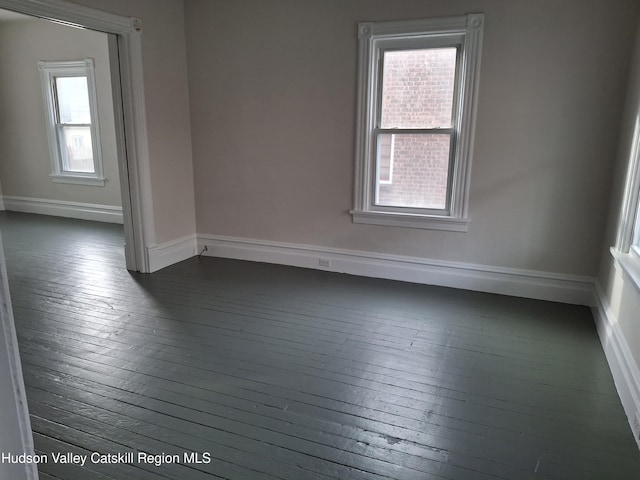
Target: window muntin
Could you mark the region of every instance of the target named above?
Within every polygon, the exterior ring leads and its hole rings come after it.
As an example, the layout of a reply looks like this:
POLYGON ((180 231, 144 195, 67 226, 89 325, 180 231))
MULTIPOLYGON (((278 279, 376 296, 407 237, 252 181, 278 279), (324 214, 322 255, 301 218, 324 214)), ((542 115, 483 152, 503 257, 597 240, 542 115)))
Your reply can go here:
POLYGON ((356 179, 353 222, 465 231, 467 222, 468 182, 473 135, 474 111, 479 71, 483 16, 477 15, 420 21, 363 23, 359 25, 359 64, 358 133, 356 152, 356 179), (393 145, 393 152, 388 154, 390 141, 393 145))
POLYGON ((79 61, 59 62, 39 62, 45 106, 45 114, 47 121, 52 167, 52 179, 57 182, 96 185, 104 185, 100 148, 93 60, 89 59, 79 61))

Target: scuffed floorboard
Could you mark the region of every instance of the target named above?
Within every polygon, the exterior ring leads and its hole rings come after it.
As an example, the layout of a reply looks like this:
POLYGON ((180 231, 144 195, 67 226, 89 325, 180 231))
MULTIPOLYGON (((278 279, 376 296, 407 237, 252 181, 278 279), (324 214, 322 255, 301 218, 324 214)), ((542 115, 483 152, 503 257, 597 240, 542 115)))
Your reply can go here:
POLYGON ((263 264, 196 257, 148 276, 124 270, 122 226, 4 212, 0 216, 36 450, 51 459, 53 452, 91 456, 130 452, 160 455, 157 463, 98 463, 87 460, 84 466, 51 462, 39 466, 42 479, 287 479, 414 479, 483 480, 512 479, 640 479, 640 455, 624 416, 588 308, 263 264), (201 463, 183 457, 197 453, 201 463), (182 461, 169 462, 176 453, 182 461))

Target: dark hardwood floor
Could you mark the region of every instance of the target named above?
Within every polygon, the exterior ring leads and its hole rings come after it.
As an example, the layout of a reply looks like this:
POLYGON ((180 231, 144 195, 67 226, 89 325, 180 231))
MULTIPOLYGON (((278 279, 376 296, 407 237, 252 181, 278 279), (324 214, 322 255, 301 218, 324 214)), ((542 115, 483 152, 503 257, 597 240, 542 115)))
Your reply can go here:
POLYGON ((122 226, 4 212, 0 219, 36 450, 50 459, 39 467, 42 479, 310 479, 448 479, 452 480, 541 479, 640 479, 640 453, 626 422, 588 308, 278 266, 211 258, 194 258, 147 276, 124 270, 122 226), (135 452, 135 461, 127 463, 98 463, 88 458, 84 466, 53 462, 53 452, 84 455, 135 452), (138 452, 160 455, 159 466, 139 461, 138 452), (200 464, 182 456, 190 451, 199 454, 200 464), (168 462, 173 454, 180 455, 180 463, 168 462))

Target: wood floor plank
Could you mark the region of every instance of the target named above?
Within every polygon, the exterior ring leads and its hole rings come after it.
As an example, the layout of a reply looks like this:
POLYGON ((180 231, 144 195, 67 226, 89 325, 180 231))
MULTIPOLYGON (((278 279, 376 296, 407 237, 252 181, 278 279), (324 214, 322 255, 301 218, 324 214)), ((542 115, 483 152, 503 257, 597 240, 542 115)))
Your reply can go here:
MULTIPOLYGON (((555 387, 554 382, 540 379, 534 387, 538 389, 541 384, 543 388, 551 388, 555 387)), ((568 385, 558 385, 556 389, 557 389, 557 394, 560 395, 569 388, 572 386, 568 385)), ((197 345, 199 337, 195 337, 191 336, 184 341, 193 345, 197 345)), ((525 380, 517 379, 514 380, 520 380, 520 387, 517 391, 523 391, 523 388, 527 386, 525 384, 530 382, 529 377, 525 380)), ((584 390, 584 387, 576 385, 573 388, 582 393, 590 393, 584 390)), ((608 391, 608 395, 611 401, 617 402, 617 398, 608 391)), ((348 350, 352 351, 358 348, 350 343, 348 350)), ((224 346, 211 344, 208 346, 220 348, 225 348, 224 346)), ((452 375, 456 375, 450 369, 446 374, 452 375)), ((334 358, 339 355, 339 350, 331 357, 334 358)), ((603 385, 605 384, 604 379, 599 382, 595 382, 603 385)), ((401 361, 397 359, 397 355, 393 357, 396 361, 401 361)), ((495 381, 495 379, 493 383, 500 384, 500 381, 495 381)), ((477 372, 473 372, 474 374, 474 379, 477 375, 477 372)), ((131 340, 133 336, 129 335, 128 339, 131 340)), ((166 344, 162 346, 167 349, 168 347, 166 344)), ((308 358, 306 357, 300 357, 299 355, 298 360, 302 358, 308 358)), ((404 376, 407 376, 411 374, 405 373, 404 376)), ((182 334, 174 334, 176 337, 182 334)), ((456 361, 454 360, 448 363, 453 363, 456 361)), ((408 379, 406 381, 412 381, 414 380, 408 379)), ((477 379, 477 381, 481 382, 481 379, 477 379)), ((156 335, 156 339, 161 337, 157 336, 156 335)), ((225 345, 224 340, 222 345, 225 345)), ((495 375, 496 372, 491 372, 495 375)), ((415 355, 416 356, 420 356, 419 354, 415 355)), ((86 323, 90 323, 88 320, 86 323)), ((216 337, 220 336, 216 334, 216 337)), ((343 344, 347 344, 344 341, 343 344)), ((240 348, 239 351, 243 351, 240 348)), ((460 371, 464 371, 462 368, 460 371)), ((471 381, 469 378, 467 381, 471 381)), ((603 398, 605 397, 603 394, 603 398)))
MULTIPOLYGON (((386 402, 395 406, 396 411, 404 410, 409 412, 406 416, 411 416, 411 409, 416 410, 418 414, 422 413, 427 405, 432 405, 429 411, 431 415, 439 415, 437 407, 443 406, 445 398, 448 409, 455 410, 457 405, 460 409, 460 416, 455 417, 464 421, 465 416, 472 418, 489 414, 493 410, 498 412, 504 425, 517 428, 517 418, 521 417, 526 421, 535 421, 540 429, 552 432, 554 428, 572 428, 580 430, 583 426, 578 423, 567 423, 565 418, 551 418, 540 413, 524 415, 495 405, 488 406, 468 401, 457 400, 450 395, 444 396, 440 399, 423 389, 418 391, 419 395, 403 397, 400 390, 396 390, 396 397, 386 402)), ((150 365, 156 366, 164 364, 175 369, 184 367, 184 374, 192 374, 197 370, 201 370, 208 376, 216 370, 204 369, 198 366, 200 362, 196 357, 196 365, 182 364, 180 357, 176 356, 169 360, 164 351, 160 356, 148 359, 150 365)), ((110 351, 122 352, 111 358, 129 364, 137 358, 126 346, 127 342, 110 346, 110 351)), ((322 382, 329 379, 335 382, 338 377, 334 375, 327 379, 314 374, 309 370, 305 369, 300 372, 288 368, 289 373, 307 376, 313 378, 312 384, 316 390, 331 389, 322 386, 322 382)), ((366 380, 360 380, 360 387, 364 386, 374 394, 383 395, 385 389, 389 389, 390 384, 381 382, 372 385, 366 385, 366 380)), ((67 338, 65 348, 76 342, 77 348, 81 348, 86 344, 84 340, 67 338)), ((268 378, 269 370, 255 367, 249 371, 259 373, 262 378, 268 378)), ((589 428, 604 427, 607 420, 598 417, 595 424, 590 424, 589 428)), ((228 373, 232 365, 221 361, 217 361, 219 369, 228 373)), ((354 377, 340 378, 340 383, 354 386, 354 377)), ((47 337, 41 331, 32 331, 31 341, 38 337, 47 337)), ((403 389, 417 389, 419 385, 406 384, 403 389)), ((276 368, 276 365, 269 365, 269 368, 276 368)), ((98 357, 98 363, 103 361, 98 357)), ((613 450, 616 445, 610 445, 613 450)))
MULTIPOLYGON (((61 405, 55 394, 31 387, 28 392, 34 397, 34 415, 38 416, 34 428, 49 435, 55 434, 59 428, 39 418, 43 415, 63 420, 65 426, 72 425, 65 436, 69 441, 91 446, 93 451, 112 453, 131 451, 160 452, 171 455, 176 454, 183 458, 184 451, 192 452, 191 448, 197 443, 192 439, 184 440, 184 436, 174 431, 124 414, 116 413, 85 403, 70 399, 65 399, 65 405, 61 405), (118 439, 116 445, 110 438, 118 439)), ((134 478, 156 478, 160 472, 170 478, 196 479, 217 477, 222 478, 234 477, 245 478, 260 473, 266 478, 281 478, 269 475, 266 471, 269 467, 273 467, 268 459, 253 461, 252 456, 245 452, 240 456, 240 452, 222 445, 216 451, 212 451, 212 462, 205 465, 165 464, 160 468, 152 464, 135 463, 133 468, 126 468, 134 478), (262 470, 253 470, 249 467, 252 465, 257 466, 262 470), (237 465, 239 457, 243 465, 237 465)), ((297 476, 287 478, 300 478, 301 469, 297 469, 297 476)), ((274 467, 281 473, 287 470, 278 466, 274 467)))
POLYGON ((631 436, 588 308, 248 262, 197 257, 147 276, 124 271, 122 226, 2 212, 0 218, 35 441, 38 452, 111 450, 123 448, 163 451, 209 448, 213 457, 210 465, 165 465, 159 468, 140 465, 93 466, 89 469, 66 465, 41 465, 42 478, 75 479, 165 478, 296 479, 471 479, 640 479, 640 454, 631 436))
MULTIPOLYGON (((281 432, 297 438, 307 438, 333 445, 343 445, 343 449, 362 454, 362 448, 366 445, 367 455, 375 454, 374 449, 387 451, 385 458, 390 459, 399 454, 405 455, 415 455, 414 462, 417 458, 434 460, 453 464, 463 464, 467 466, 471 463, 481 465, 485 471, 494 469, 498 473, 510 472, 507 478, 515 478, 517 473, 523 474, 517 463, 512 461, 519 456, 517 452, 512 452, 504 459, 508 462, 500 465, 496 461, 489 462, 482 458, 473 458, 473 451, 455 452, 457 445, 452 443, 450 452, 420 444, 410 442, 384 433, 352 428, 348 429, 345 425, 320 421, 312 417, 296 415, 290 411, 282 409, 266 408, 259 409, 257 404, 247 401, 244 410, 237 398, 222 407, 224 411, 216 411, 216 416, 221 415, 272 430, 281 432)), ((188 405, 199 412, 211 410, 211 403, 175 393, 161 392, 158 396, 173 404, 188 405)), ((74 380, 83 391, 93 391, 93 387, 82 381, 74 380)), ((119 382, 119 388, 113 395, 120 399, 128 398, 119 390, 127 387, 119 382)), ((135 393, 138 395, 154 395, 154 390, 146 388, 135 393)), ((97 391, 105 392, 105 383, 101 380, 97 391)), ((57 383, 60 378, 56 376, 52 381, 57 383)), ((31 381, 27 377, 27 383, 31 385, 31 381)))

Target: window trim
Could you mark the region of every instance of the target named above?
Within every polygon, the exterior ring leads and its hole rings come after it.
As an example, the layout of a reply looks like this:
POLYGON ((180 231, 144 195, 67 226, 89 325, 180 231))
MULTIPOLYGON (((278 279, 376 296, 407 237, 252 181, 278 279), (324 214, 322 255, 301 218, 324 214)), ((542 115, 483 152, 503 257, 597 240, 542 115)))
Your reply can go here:
POLYGON ((460 16, 420 20, 358 23, 359 48, 358 59, 358 82, 355 180, 354 195, 354 208, 350 211, 354 223, 360 223, 455 231, 467 231, 468 221, 468 195, 473 144, 484 18, 484 14, 471 14, 460 16), (376 124, 378 93, 377 60, 382 47, 422 43, 426 37, 433 44, 439 43, 443 46, 460 46, 459 87, 454 101, 459 103, 452 140, 455 144, 448 208, 440 213, 423 209, 392 208, 375 206, 375 148, 374 144, 376 124))
POLYGON ((628 167, 622 204, 618 221, 618 229, 616 243, 611 249, 611 253, 618 265, 635 288, 636 292, 640 295, 640 116, 636 116, 628 167))
POLYGON ((82 60, 70 61, 38 61, 38 68, 40 72, 42 90, 45 108, 45 115, 52 171, 50 176, 53 182, 60 183, 95 186, 104 186, 106 180, 104 176, 97 110, 97 101, 94 68, 94 61, 90 57, 82 60), (87 82, 91 120, 90 128, 91 132, 93 154, 94 172, 73 172, 64 170, 60 142, 59 125, 56 120, 57 105, 54 90, 55 78, 62 76, 86 76, 87 82))

